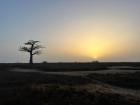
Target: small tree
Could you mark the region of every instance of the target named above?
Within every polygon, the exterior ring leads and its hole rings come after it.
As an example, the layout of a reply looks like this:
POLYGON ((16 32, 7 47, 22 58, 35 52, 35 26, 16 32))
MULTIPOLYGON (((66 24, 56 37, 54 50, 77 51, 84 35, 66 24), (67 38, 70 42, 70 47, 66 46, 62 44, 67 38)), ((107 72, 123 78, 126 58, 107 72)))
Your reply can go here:
POLYGON ((38 49, 43 48, 42 46, 38 44, 39 42, 40 41, 29 40, 28 42, 24 43, 26 45, 22 47, 20 47, 19 51, 21 51, 28 52, 30 55, 29 63, 32 64, 33 64, 33 55, 38 55, 42 52, 38 49))

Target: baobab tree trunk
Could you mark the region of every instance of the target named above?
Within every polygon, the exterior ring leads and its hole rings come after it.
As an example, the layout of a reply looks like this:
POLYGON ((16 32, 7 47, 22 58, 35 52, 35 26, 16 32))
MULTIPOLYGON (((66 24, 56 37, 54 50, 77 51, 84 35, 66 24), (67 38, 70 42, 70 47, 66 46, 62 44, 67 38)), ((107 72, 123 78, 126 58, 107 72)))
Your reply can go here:
POLYGON ((32 43, 31 47, 30 56, 30 62, 28 63, 33 64, 33 49, 34 45, 32 43))
POLYGON ((29 63, 32 64, 33 64, 33 55, 34 54, 30 53, 30 58, 29 63))

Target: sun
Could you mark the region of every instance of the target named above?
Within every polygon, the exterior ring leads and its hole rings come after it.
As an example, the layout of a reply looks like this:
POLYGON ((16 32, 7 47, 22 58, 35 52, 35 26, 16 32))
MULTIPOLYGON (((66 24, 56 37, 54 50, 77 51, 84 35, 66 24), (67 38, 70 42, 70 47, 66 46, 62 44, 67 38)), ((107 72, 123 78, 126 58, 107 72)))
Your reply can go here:
POLYGON ((87 54, 95 60, 96 60, 101 57, 104 56, 106 51, 104 50, 106 49, 102 47, 104 46, 100 44, 94 44, 91 46, 86 46, 88 47, 87 50, 87 54))
POLYGON ((94 56, 93 59, 96 60, 99 58, 96 56, 94 56))

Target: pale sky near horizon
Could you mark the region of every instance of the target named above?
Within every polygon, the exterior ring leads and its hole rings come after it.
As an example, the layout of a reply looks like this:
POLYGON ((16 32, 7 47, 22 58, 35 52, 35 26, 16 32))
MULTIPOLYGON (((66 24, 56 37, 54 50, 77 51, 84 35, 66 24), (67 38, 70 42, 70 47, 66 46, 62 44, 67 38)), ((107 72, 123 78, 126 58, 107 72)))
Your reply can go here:
POLYGON ((28 54, 18 51, 18 48, 23 45, 23 43, 31 39, 41 41, 41 44, 47 48, 42 50, 42 54, 38 56, 35 56, 35 62, 40 62, 44 61, 53 62, 82 62, 98 60, 101 61, 136 61, 140 61, 140 6, 140 0, 0 0, 0 62, 28 62, 28 54))

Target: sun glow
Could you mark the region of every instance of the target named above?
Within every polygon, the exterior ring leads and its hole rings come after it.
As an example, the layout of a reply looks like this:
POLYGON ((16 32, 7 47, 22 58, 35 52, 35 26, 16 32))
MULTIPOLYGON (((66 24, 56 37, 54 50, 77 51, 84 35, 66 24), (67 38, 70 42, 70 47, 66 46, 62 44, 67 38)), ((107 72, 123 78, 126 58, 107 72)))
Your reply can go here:
POLYGON ((98 19, 96 18, 90 20, 92 21, 87 21, 87 19, 83 19, 74 21, 74 19, 70 24, 69 22, 65 24, 65 27, 59 27, 59 31, 57 33, 55 32, 52 33, 52 36, 56 34, 60 36, 56 38, 52 37, 53 41, 51 41, 51 45, 49 46, 52 46, 50 50, 50 57, 52 54, 52 56, 56 55, 60 57, 71 58, 75 59, 80 58, 87 60, 103 60, 116 56, 122 55, 128 48, 124 45, 129 45, 129 39, 133 39, 125 36, 131 36, 131 33, 128 33, 128 31, 129 27, 128 27, 126 22, 115 17, 111 19, 108 17, 103 19, 99 18, 98 19), (121 24, 121 23, 125 23, 126 24, 121 24), (57 55, 56 53, 57 50, 57 55))
POLYGON ((102 45, 101 43, 99 44, 93 44, 89 46, 87 46, 87 50, 85 51, 88 56, 95 59, 106 56, 108 52, 107 49, 109 49, 109 46, 105 45, 102 45))
POLYGON ((80 39, 81 42, 83 42, 79 44, 79 42, 76 43, 78 44, 76 50, 75 48, 75 52, 78 52, 79 54, 80 55, 84 55, 82 56, 88 57, 92 59, 97 60, 104 57, 111 55, 112 52, 114 52, 110 50, 114 49, 112 48, 116 46, 114 42, 112 42, 108 39, 101 37, 103 38, 98 38, 91 37, 89 38, 85 39, 87 38, 80 39))

